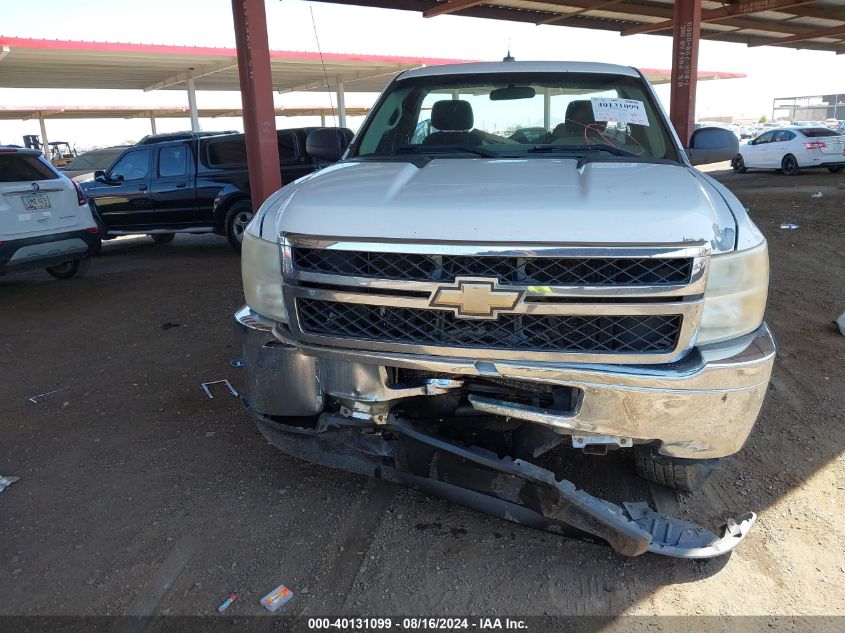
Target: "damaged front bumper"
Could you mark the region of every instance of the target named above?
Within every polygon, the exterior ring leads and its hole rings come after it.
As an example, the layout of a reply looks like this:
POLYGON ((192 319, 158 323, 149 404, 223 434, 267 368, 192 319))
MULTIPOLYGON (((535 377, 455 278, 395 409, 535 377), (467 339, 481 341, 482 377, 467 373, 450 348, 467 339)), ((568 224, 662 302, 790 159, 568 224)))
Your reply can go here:
POLYGON ((739 451, 752 427, 764 397, 775 352, 774 342, 766 325, 741 340, 698 349, 677 363, 655 366, 570 365, 555 363, 505 362, 326 348, 300 344, 280 326, 244 308, 235 317, 243 345, 247 371, 247 404, 266 437, 285 452, 310 461, 403 483, 497 516, 553 532, 571 532, 571 525, 582 534, 603 539, 623 555, 651 552, 685 558, 707 558, 728 552, 744 539, 756 518, 753 513, 729 521, 717 534, 680 519, 659 515, 643 503, 617 505, 594 497, 529 461, 498 457, 495 452, 451 442, 424 425, 396 414, 396 405, 410 399, 458 392, 467 380, 488 379, 567 388, 578 394, 569 410, 548 409, 471 394, 468 400, 477 413, 529 422, 559 434, 589 437, 613 436, 638 443, 651 443, 666 456, 698 459, 723 457, 739 451), (413 370, 418 381, 395 383, 396 370, 413 370))

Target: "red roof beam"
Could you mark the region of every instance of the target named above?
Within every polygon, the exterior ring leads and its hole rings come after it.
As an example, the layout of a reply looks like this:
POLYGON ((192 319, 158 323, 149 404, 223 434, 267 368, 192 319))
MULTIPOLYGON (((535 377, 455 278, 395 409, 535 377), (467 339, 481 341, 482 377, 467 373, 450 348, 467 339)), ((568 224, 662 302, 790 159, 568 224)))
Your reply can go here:
MULTIPOLYGON (((767 11, 781 11, 793 7, 815 3, 818 0, 741 0, 733 4, 718 9, 702 10, 701 23, 717 21, 743 15, 747 15, 767 11)), ((621 35, 625 36, 658 32, 673 29, 673 20, 666 20, 661 22, 645 24, 622 31, 621 35)))

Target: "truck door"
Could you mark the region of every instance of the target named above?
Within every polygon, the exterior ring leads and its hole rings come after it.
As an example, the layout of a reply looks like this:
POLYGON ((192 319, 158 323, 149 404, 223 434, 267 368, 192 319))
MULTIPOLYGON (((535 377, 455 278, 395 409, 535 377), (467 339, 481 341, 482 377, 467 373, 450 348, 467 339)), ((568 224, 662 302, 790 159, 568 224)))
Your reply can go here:
POLYGON ((172 226, 197 224, 201 222, 197 212, 197 200, 195 182, 195 159, 192 145, 183 141, 158 145, 156 149, 155 166, 151 182, 151 196, 153 203, 154 217, 150 220, 163 229, 172 226))
POLYGON ((151 164, 153 151, 151 147, 142 147, 125 152, 106 174, 105 182, 99 182, 87 192, 89 197, 94 203, 101 220, 108 229, 123 229, 142 225, 152 210, 152 202, 149 189, 151 164))

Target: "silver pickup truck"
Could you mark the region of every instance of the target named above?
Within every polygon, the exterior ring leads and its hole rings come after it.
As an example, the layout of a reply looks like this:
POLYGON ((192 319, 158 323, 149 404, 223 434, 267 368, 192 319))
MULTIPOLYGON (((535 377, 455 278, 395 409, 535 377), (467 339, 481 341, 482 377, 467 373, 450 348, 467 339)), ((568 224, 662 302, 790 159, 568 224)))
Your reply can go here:
POLYGON ((403 483, 530 526, 598 536, 626 555, 654 552, 679 557, 708 557, 729 551, 743 539, 756 519, 753 513, 729 520, 718 533, 657 513, 644 503, 616 504, 594 497, 534 462, 545 453, 571 447, 591 453, 632 450, 639 475, 664 485, 690 491, 744 444, 760 411, 773 363, 776 343, 763 320, 768 288, 767 243, 735 195, 692 165, 730 159, 737 154, 737 140, 729 131, 703 127, 682 147, 647 80, 634 68, 592 63, 504 62, 430 67, 401 73, 386 89, 348 148, 333 130, 317 130, 308 137, 309 154, 337 163, 284 187, 265 202, 244 234, 242 268, 246 306, 235 315, 247 362, 247 406, 264 434, 284 451, 312 461, 403 483))

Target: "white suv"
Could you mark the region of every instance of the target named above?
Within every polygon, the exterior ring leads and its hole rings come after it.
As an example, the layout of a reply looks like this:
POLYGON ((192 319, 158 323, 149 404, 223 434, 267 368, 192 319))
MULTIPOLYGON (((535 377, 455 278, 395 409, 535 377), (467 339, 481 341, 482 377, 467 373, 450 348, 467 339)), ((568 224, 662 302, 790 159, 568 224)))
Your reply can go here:
POLYGON ((11 269, 43 267, 55 278, 68 279, 84 272, 90 257, 99 247, 98 230, 86 200, 78 185, 57 171, 37 150, 0 146, 0 275, 11 269))

